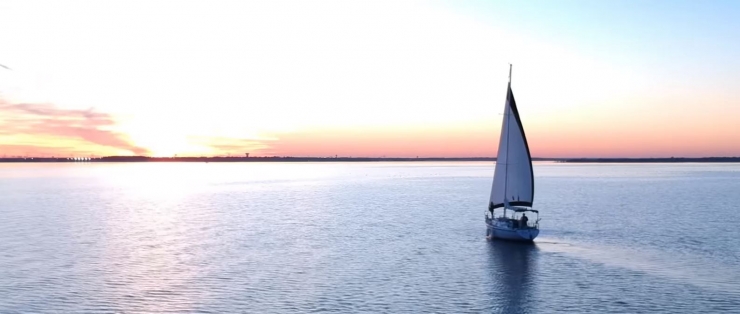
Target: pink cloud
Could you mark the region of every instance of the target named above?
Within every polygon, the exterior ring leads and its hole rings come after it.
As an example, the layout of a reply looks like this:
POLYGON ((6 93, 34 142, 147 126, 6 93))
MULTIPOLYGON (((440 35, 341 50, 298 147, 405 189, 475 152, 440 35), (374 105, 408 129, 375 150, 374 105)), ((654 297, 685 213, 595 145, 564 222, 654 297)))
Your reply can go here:
MULTIPOLYGON (((115 120, 110 114, 96 112, 92 109, 87 110, 61 109, 49 104, 34 104, 24 103, 12 104, 0 100, 0 113, 3 117, 0 127, 0 135, 26 135, 42 137, 49 136, 79 140, 103 148, 113 148, 119 150, 126 150, 138 155, 145 155, 150 152, 146 149, 132 144, 124 134, 104 129, 117 125, 115 120)), ((38 143, 20 143, 26 150, 48 152, 50 148, 38 143)), ((55 144, 53 149, 61 152, 81 151, 76 147, 59 148, 55 144)), ((11 150, 11 145, 0 145, 3 150, 11 150)))

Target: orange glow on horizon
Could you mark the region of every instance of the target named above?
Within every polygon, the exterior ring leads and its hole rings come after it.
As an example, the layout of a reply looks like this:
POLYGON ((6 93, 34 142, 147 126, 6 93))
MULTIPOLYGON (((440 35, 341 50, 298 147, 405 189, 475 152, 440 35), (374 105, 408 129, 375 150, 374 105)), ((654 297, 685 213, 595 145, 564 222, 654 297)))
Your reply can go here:
MULTIPOLYGON (((106 129, 116 124, 113 116, 97 112, 58 109, 48 106, 0 104, 0 110, 6 114, 0 120, 5 130, 17 130, 16 133, 0 133, 0 156, 59 157, 81 156, 144 155, 156 157, 187 156, 243 156, 246 152, 253 156, 304 156, 327 157, 338 155, 348 157, 495 157, 502 116, 496 115, 462 123, 407 126, 365 126, 300 130, 273 134, 269 136, 242 138, 223 136, 186 136, 175 132, 163 133, 153 130, 144 133, 144 137, 131 137, 122 131, 114 132, 106 129)), ((740 156, 740 126, 731 119, 711 119, 709 113, 704 117, 692 112, 668 112, 663 115, 672 115, 670 120, 660 120, 636 106, 623 108, 618 112, 602 112, 596 109, 579 112, 552 113, 532 112, 533 108, 520 103, 519 107, 533 157, 685 157, 740 156)))

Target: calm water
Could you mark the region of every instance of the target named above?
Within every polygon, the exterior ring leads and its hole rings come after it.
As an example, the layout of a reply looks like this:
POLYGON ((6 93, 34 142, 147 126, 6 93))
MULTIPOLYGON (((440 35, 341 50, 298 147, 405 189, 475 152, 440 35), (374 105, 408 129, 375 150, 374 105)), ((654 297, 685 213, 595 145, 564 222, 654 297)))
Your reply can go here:
POLYGON ((596 313, 677 313, 740 312, 740 164, 535 164, 535 208, 542 211, 542 234, 532 246, 486 241, 483 219, 493 172, 492 163, 418 163, 213 163, 151 164, 0 164, 0 313, 192 313, 353 312, 596 313))

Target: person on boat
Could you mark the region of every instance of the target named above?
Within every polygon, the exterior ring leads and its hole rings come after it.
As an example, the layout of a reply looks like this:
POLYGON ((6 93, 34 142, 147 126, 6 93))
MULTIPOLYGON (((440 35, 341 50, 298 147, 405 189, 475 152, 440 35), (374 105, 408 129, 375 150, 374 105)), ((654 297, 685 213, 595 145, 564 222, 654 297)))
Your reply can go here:
POLYGON ((520 224, 519 224, 521 228, 526 228, 527 226, 528 218, 524 212, 520 220, 520 224))

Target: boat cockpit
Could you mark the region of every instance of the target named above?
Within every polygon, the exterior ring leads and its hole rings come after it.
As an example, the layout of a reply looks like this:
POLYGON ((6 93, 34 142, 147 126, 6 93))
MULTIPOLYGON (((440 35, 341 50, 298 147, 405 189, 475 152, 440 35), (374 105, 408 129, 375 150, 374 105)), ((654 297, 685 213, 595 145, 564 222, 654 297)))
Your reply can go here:
MULTIPOLYGON (((538 210, 522 207, 511 207, 499 216, 494 218, 497 224, 504 224, 506 227, 516 229, 539 229, 539 214, 538 210), (530 217, 524 218, 527 212, 531 212, 535 213, 535 219, 531 221, 530 217), (514 212, 510 215, 509 212, 514 212)), ((490 211, 486 216, 486 220, 491 222, 490 211)))

